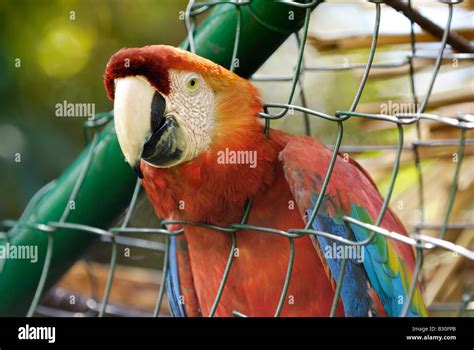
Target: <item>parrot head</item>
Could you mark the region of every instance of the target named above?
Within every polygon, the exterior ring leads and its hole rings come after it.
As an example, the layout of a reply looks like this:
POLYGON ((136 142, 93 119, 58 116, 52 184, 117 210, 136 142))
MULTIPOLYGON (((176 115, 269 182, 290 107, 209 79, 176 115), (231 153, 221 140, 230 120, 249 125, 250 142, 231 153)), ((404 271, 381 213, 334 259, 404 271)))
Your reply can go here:
POLYGON ((156 168, 170 168, 195 159, 225 143, 239 147, 239 134, 248 139, 249 132, 256 131, 261 132, 261 126, 256 117, 262 106, 258 92, 248 81, 212 62, 194 54, 171 46, 155 45, 141 48, 125 48, 113 55, 109 61, 104 75, 105 85, 110 99, 114 100, 114 114, 115 126, 120 146, 128 163, 142 178, 141 166, 142 162, 156 168))

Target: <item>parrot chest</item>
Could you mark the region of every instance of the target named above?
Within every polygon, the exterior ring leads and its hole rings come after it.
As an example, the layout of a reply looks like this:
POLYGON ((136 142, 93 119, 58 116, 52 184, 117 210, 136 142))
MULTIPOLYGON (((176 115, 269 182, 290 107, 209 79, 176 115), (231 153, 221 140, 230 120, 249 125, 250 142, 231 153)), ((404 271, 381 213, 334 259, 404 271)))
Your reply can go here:
MULTIPOLYGON (((218 316, 232 316, 232 311, 238 311, 251 316, 273 316, 279 302, 287 271, 290 249, 289 240, 285 237, 248 230, 241 230, 236 233, 237 246, 233 251, 233 261, 216 314, 218 316)), ((308 236, 295 239, 295 258, 289 287, 282 311, 283 316, 300 316, 304 315, 325 316, 329 314, 333 292, 333 287, 308 236)), ((232 246, 232 240, 230 234, 199 227, 187 226, 185 232, 196 295, 199 302, 202 315, 208 315, 215 300, 232 246)), ((278 173, 271 190, 254 199, 248 220, 248 224, 285 230, 305 227, 283 175, 278 173)), ((342 308, 338 307, 338 313, 342 314, 342 308)))

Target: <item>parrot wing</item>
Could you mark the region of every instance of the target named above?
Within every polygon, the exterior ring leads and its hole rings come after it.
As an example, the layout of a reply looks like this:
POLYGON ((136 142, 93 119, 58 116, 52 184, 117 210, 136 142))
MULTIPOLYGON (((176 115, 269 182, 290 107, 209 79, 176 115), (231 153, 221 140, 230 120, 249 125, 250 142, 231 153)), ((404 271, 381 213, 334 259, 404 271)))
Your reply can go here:
MULTIPOLYGON (((340 295, 347 316, 368 316, 386 313, 390 316, 399 316, 405 302, 411 282, 414 265, 414 256, 411 247, 398 241, 377 234, 371 243, 365 246, 356 246, 344 245, 321 236, 310 236, 319 255, 328 268, 328 274, 337 281, 343 257, 348 258, 340 295)), ((369 176, 356 162, 338 155, 331 178, 322 203, 311 229, 327 232, 355 241, 363 241, 370 236, 370 231, 354 224, 348 224, 342 220, 342 216, 349 216, 361 221, 373 224, 381 208, 383 200, 374 183, 369 176)), ((332 151, 311 137, 295 137, 290 140, 279 156, 291 191, 305 222, 311 216, 313 208, 319 194, 332 157, 332 151)), ((381 226, 389 230, 407 235, 405 228, 393 213, 387 209, 381 226)), ((419 288, 416 287, 408 316, 425 316, 426 312, 419 288)))

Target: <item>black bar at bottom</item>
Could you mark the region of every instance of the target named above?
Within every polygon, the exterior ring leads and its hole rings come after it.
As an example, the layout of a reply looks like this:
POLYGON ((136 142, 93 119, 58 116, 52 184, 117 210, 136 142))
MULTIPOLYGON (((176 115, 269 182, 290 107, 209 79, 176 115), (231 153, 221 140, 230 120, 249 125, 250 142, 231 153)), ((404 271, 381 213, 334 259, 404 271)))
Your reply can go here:
POLYGON ((461 344, 466 344, 470 350, 474 347, 474 318, 393 318, 389 319, 357 318, 217 318, 210 319, 204 318, 185 319, 179 318, 32 318, 0 318, 0 349, 4 350, 36 347, 59 348, 82 346, 95 346, 100 341, 106 341, 108 345, 117 344, 122 345, 133 344, 141 348, 147 344, 159 346, 163 336, 175 336, 180 342, 183 336, 280 336, 284 335, 295 336, 313 336, 321 339, 314 348, 328 348, 327 344, 333 344, 334 348, 338 348, 342 345, 383 349, 384 346, 400 345, 410 348, 427 347, 431 349, 436 348, 460 349, 461 344))

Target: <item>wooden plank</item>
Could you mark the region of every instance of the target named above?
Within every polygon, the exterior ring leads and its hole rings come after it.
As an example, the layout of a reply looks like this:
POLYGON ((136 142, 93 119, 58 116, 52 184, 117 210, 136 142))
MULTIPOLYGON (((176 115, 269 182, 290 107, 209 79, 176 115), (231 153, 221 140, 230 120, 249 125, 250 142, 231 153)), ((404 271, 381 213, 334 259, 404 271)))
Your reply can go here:
MULTIPOLYGON (((308 43, 314 46, 319 51, 326 51, 338 49, 345 50, 351 49, 368 48, 370 47, 372 39, 372 35, 355 36, 351 36, 349 32, 347 37, 334 39, 327 39, 311 35, 308 36, 308 43)), ((402 44, 411 42, 410 34, 395 34, 391 35, 387 34, 379 35, 378 43, 378 47, 390 45, 402 44)), ((438 42, 439 40, 430 34, 424 32, 416 34, 416 40, 418 43, 423 42, 438 42)), ((460 35, 469 40, 474 40, 474 29, 463 29, 455 31, 460 35)))
MULTIPOLYGON (((442 264, 437 270, 434 278, 427 283, 424 294, 426 304, 429 305, 435 300, 439 302, 446 300, 441 297, 445 288, 448 288, 449 283, 461 283, 463 282, 454 278, 459 268, 465 264, 465 258, 452 254, 450 257, 445 259, 442 264)), ((472 247, 474 243, 474 236, 472 230, 465 230, 460 236, 455 243, 465 247, 472 247)))
MULTIPOLYGON (((110 303, 131 307, 143 311, 153 312, 157 298, 161 279, 161 271, 146 269, 140 267, 136 267, 117 265, 113 283, 109 300, 110 303)), ((101 299, 109 273, 109 264, 89 263, 89 267, 82 261, 78 261, 61 280, 58 284, 58 287, 73 291, 80 294, 89 295, 96 289, 99 295, 94 297, 101 299), (91 280, 89 272, 94 276, 94 281, 91 280), (96 283, 96 288, 93 284, 96 283)), ((166 314, 170 314, 166 297, 162 305, 162 312, 166 314)))
MULTIPOLYGON (((452 105, 456 104, 472 102, 473 96, 472 88, 466 86, 448 91, 433 94, 430 99, 427 108, 432 109, 448 105, 452 105)), ((372 113, 376 114, 381 112, 381 105, 382 101, 375 101, 373 102, 363 103, 358 105, 357 112, 368 113, 372 113)), ((410 103, 410 101, 406 101, 400 98, 396 98, 391 101, 393 105, 398 104, 410 103)), ((420 102, 423 97, 419 97, 420 102)))

